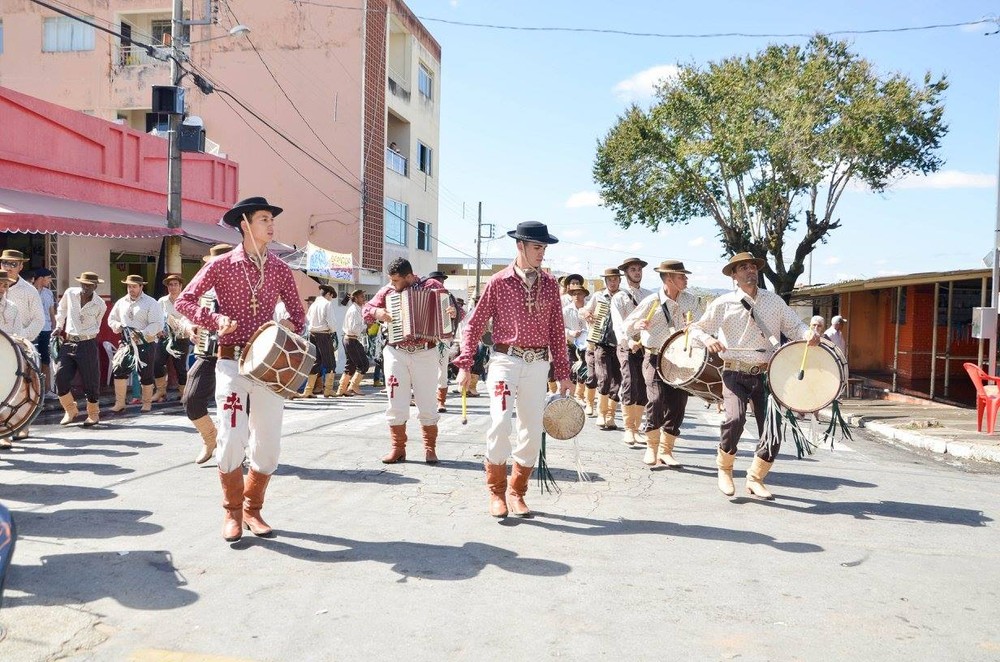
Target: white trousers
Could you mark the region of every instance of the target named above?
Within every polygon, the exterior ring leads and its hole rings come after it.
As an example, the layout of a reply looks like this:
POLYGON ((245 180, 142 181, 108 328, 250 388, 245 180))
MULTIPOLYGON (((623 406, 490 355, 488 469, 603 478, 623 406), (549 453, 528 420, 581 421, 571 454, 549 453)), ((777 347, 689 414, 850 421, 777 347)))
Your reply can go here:
POLYGON ((219 359, 216 365, 216 387, 215 394, 218 430, 216 456, 220 472, 227 473, 240 467, 245 456, 249 459, 251 468, 258 473, 272 474, 278 465, 284 401, 279 395, 239 374, 237 360, 219 359))
POLYGON ((528 363, 517 357, 494 353, 488 364, 487 382, 490 401, 491 424, 487 434, 487 460, 493 464, 506 463, 509 456, 522 466, 531 467, 535 465, 541 445, 542 417, 547 391, 547 380, 550 362, 539 360, 528 363), (510 438, 513 410, 517 411, 517 445, 512 449, 510 438))
POLYGON ((435 350, 438 354, 438 377, 437 388, 447 388, 448 384, 449 346, 440 342, 435 350))
POLYGON ((441 415, 437 412, 436 395, 436 386, 438 378, 438 353, 436 347, 411 353, 387 345, 383 352, 386 390, 389 403, 386 413, 386 420, 390 426, 405 424, 409 417, 409 409, 411 397, 411 389, 418 413, 417 417, 421 426, 436 425, 441 415))

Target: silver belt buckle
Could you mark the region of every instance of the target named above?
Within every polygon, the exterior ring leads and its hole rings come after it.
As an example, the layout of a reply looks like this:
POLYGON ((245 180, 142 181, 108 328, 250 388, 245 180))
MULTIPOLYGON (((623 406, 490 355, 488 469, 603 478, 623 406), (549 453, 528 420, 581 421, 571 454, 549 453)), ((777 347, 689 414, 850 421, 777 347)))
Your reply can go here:
POLYGON ((537 357, 535 351, 530 349, 528 350, 523 350, 521 356, 522 360, 529 364, 536 360, 537 357))
POLYGON ((759 375, 761 371, 761 367, 759 365, 755 365, 749 368, 749 374, 754 375, 759 375))

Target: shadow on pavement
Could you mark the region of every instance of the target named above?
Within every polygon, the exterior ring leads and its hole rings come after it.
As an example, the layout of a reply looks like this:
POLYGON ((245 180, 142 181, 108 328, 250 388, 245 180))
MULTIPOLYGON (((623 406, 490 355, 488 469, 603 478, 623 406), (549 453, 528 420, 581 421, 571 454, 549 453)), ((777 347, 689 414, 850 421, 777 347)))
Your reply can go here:
MULTIPOLYGON (((441 459, 438 466, 444 468, 474 471, 484 475, 484 466, 482 461, 454 460, 441 459)), ((550 466, 549 469, 554 479, 559 482, 576 482, 580 479, 575 469, 566 469, 550 466)), ((591 471, 584 471, 590 478, 590 482, 605 482, 605 480, 601 475, 591 471)), ((533 485, 537 483, 538 473, 537 466, 532 474, 531 483, 533 485)))
POLYGON ((96 448, 46 448, 35 446, 26 446, 18 450, 20 454, 29 455, 63 457, 82 456, 86 455, 101 456, 111 458, 120 458, 138 455, 137 451, 123 451, 110 449, 96 448))
POLYGON ((861 488, 875 488, 879 486, 873 483, 857 481, 841 477, 810 474, 788 473, 781 471, 776 471, 768 474, 766 480, 767 484, 777 486, 797 488, 807 490, 831 491, 842 487, 861 488))
POLYGON ((770 536, 756 532, 699 525, 688 525, 662 521, 621 519, 613 520, 602 520, 532 511, 533 517, 524 519, 510 518, 503 520, 503 524, 509 526, 535 526, 548 530, 587 536, 650 535, 658 535, 755 545, 765 545, 780 551, 792 553, 810 553, 823 552, 824 548, 816 544, 801 542, 781 542, 770 536))
POLYGON ((374 561, 387 564, 405 580, 411 577, 424 579, 453 581, 473 578, 488 566, 494 566, 512 573, 542 577, 553 577, 568 574, 571 569, 569 565, 552 560, 519 556, 516 552, 490 545, 470 541, 460 546, 442 545, 396 541, 386 542, 374 542, 354 540, 319 534, 312 534, 282 530, 276 532, 280 539, 260 539, 249 536, 234 544, 235 549, 257 546, 301 560, 316 562, 355 562, 374 561), (301 547, 282 541, 289 538, 332 547, 337 549, 320 549, 301 547))
POLYGON ((931 523, 950 524, 974 527, 981 527, 994 520, 979 511, 968 509, 934 505, 889 501, 865 502, 861 501, 829 502, 778 494, 773 502, 759 502, 771 507, 812 515, 847 515, 860 520, 868 520, 883 517, 931 523), (802 504, 802 508, 787 501, 802 504))
POLYGON ((8 464, 0 466, 0 470, 13 470, 31 473, 66 474, 74 472, 88 472, 95 475, 112 476, 133 473, 134 470, 112 464, 90 463, 68 463, 38 462, 22 459, 24 452, 12 454, 3 454, 2 459, 8 460, 8 464))
POLYGON ((54 505, 72 501, 94 501, 111 499, 118 495, 110 489, 55 484, 19 483, 6 485, 0 484, 0 500, 43 505, 54 505))
MULTIPOLYGON (((159 443, 124 439, 111 439, 107 438, 93 439, 84 439, 75 438, 71 439, 50 439, 49 441, 56 443, 63 447, 70 448, 90 448, 96 446, 102 447, 107 446, 124 446, 137 449, 145 449, 163 446, 159 443)), ((120 429, 118 426, 109 426, 107 428, 120 429)), ((101 427, 104 427, 103 422, 101 427)))
POLYGON ((163 526, 141 520, 152 515, 150 511, 103 509, 63 509, 48 513, 17 513, 19 533, 22 537, 42 537, 76 539, 102 539, 151 535, 163 531, 163 526))
POLYGON ((198 599, 197 594, 184 588, 188 582, 175 570, 170 553, 165 551, 132 551, 128 552, 97 552, 43 556, 40 565, 30 566, 14 565, 8 572, 4 607, 30 606, 69 605, 76 606, 109 597, 126 607, 145 610, 161 610, 178 608, 192 604, 198 599), (11 591, 23 592, 28 595, 11 595, 11 591))
POLYGON ((275 475, 283 475, 294 476, 304 480, 314 480, 340 482, 373 483, 392 485, 419 483, 418 479, 402 475, 386 470, 360 469, 335 469, 309 468, 286 464, 282 464, 275 470, 275 475))

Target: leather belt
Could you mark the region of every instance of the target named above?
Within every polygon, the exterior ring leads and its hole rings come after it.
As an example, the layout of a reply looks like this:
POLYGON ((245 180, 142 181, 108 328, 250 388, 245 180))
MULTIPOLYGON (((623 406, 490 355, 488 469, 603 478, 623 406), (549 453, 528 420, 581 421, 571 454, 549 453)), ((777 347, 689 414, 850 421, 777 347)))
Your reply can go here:
POLYGON ((432 341, 425 341, 427 342, 409 343, 401 343, 389 345, 395 349, 409 353, 415 353, 419 351, 422 351, 436 347, 437 343, 432 341))
POLYGON ((345 339, 353 339, 357 340, 359 336, 355 335, 353 335, 345 334, 345 339))
POLYGON ((753 375, 760 375, 766 372, 768 365, 767 363, 754 364, 735 360, 724 360, 723 365, 723 370, 743 373, 753 375))
POLYGON ((522 359, 527 363, 531 363, 537 360, 548 360, 548 347, 522 347, 497 343, 495 343, 492 351, 522 359))
POLYGON ((88 341, 96 338, 96 334, 89 335, 67 335, 66 337, 67 341, 75 343, 88 341))
POLYGON ((217 350, 217 358, 222 359, 239 360, 242 354, 243 349, 243 345, 220 345, 217 350))

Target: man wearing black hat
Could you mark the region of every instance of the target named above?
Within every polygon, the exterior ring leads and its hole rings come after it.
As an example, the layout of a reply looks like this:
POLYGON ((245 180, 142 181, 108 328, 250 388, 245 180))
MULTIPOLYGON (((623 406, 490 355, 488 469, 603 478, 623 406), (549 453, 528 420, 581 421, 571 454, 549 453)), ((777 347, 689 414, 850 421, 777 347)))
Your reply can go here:
POLYGON ((164 326, 163 310, 157 301, 143 292, 145 280, 137 274, 130 274, 121 283, 127 285, 127 293, 114 304, 109 314, 108 324, 112 331, 121 335, 119 350, 129 359, 118 361, 113 370, 116 401, 111 411, 116 413, 125 410, 128 381, 134 368, 139 373, 142 398, 141 412, 151 412, 154 384, 155 345, 164 326))
POLYGON ((165 331, 157 344, 154 368, 154 378, 155 390, 152 402, 159 402, 165 399, 167 391, 167 363, 172 364, 177 379, 180 398, 183 399, 188 373, 188 354, 190 350, 190 342, 183 316, 176 312, 175 303, 185 283, 184 278, 178 274, 169 274, 162 280, 169 293, 158 300, 163 312, 165 323, 165 331))
POLYGON ((686 290, 690 273, 679 260, 665 260, 653 270, 660 274, 662 288, 641 301, 634 311, 625 320, 625 330, 628 335, 639 334, 646 356, 643 366, 643 374, 648 400, 645 410, 646 421, 643 427, 647 446, 644 463, 653 468, 661 466, 676 468, 682 465, 671 455, 684 418, 688 393, 663 381, 659 373, 659 351, 668 337, 702 316, 703 309, 697 298, 686 290))
POLYGON ((541 446, 542 420, 550 361, 554 363, 560 393, 568 395, 572 385, 569 379, 570 368, 565 347, 565 327, 558 284, 554 278, 540 269, 547 246, 558 242, 541 222, 523 222, 506 234, 516 240, 517 256, 512 264, 491 278, 472 314, 463 338, 461 355, 454 362, 461 369, 457 379, 464 389, 471 383, 470 371, 486 324, 492 320, 493 352, 488 373, 488 389, 492 422, 487 435, 485 470, 490 494, 489 513, 495 517, 504 517, 509 513, 519 517, 530 516, 530 511, 524 500, 529 480, 541 446), (513 410, 517 408, 517 444, 512 448, 510 438, 513 410), (508 489, 507 461, 512 455, 513 463, 508 489))
MULTIPOLYGON (((594 362, 597 379, 597 390, 600 395, 598 402, 598 427, 602 430, 616 430, 615 415, 620 398, 621 368, 617 353, 617 340, 611 318, 611 301, 620 288, 621 272, 617 267, 606 268, 602 275, 606 288, 594 294, 585 306, 582 315, 587 324, 598 327, 594 334, 597 340, 587 344, 593 345, 594 362)), ((587 415, 594 415, 591 410, 587 415)))
POLYGON ((274 218, 283 211, 262 197, 252 197, 241 201, 223 216, 223 223, 240 230, 243 242, 230 252, 213 260, 197 274, 178 299, 176 310, 199 326, 219 331, 219 343, 215 395, 219 425, 216 454, 223 493, 224 520, 222 537, 229 542, 240 539, 244 526, 257 536, 272 536, 272 529, 260 515, 270 477, 278 466, 283 414, 283 399, 266 387, 239 374, 238 361, 251 337, 263 325, 271 322, 279 299, 285 304, 289 318, 279 323, 297 334, 305 328, 305 316, 299 293, 289 267, 266 249, 274 234, 274 218), (213 287, 216 293, 219 311, 212 312, 198 306, 199 298, 213 287), (244 456, 249 462, 250 467, 245 480, 243 473, 244 456))
MULTIPOLYGON (((745 427, 748 402, 752 402, 759 436, 763 437, 767 403, 766 378, 768 363, 778 346, 781 335, 808 340, 810 345, 818 344, 821 337, 809 329, 779 295, 771 291, 757 288, 759 272, 766 264, 765 260, 745 252, 734 255, 722 269, 723 275, 733 278, 738 288, 713 300, 700 320, 691 325, 691 336, 702 342, 708 350, 723 358, 723 394, 726 418, 720 427, 721 440, 717 452, 718 486, 727 497, 736 494, 732 474, 738 442, 745 427)), ((762 438, 758 443, 751 467, 747 470, 746 489, 751 496, 762 499, 774 499, 762 482, 771 468, 781 443, 766 444, 762 438)))
POLYGON ((78 416, 79 410, 71 389, 74 378, 79 371, 86 401, 87 417, 83 426, 92 426, 99 422, 100 371, 97 338, 107 307, 106 302, 96 294, 96 287, 103 282, 95 272, 84 272, 75 280, 81 285, 66 289, 59 301, 54 332, 64 339, 57 358, 58 366, 55 377, 57 395, 65 413, 59 425, 69 425, 78 416))
POLYGON ((333 316, 332 305, 337 290, 333 287, 325 284, 319 286, 320 296, 311 303, 306 315, 310 341, 316 347, 318 358, 311 371, 302 397, 307 398, 314 397, 315 387, 321 371, 325 371, 324 397, 334 397, 334 387, 336 364, 336 352, 333 342, 336 321, 333 316))
POLYGON ((633 336, 625 330, 624 319, 637 307, 639 302, 653 293, 641 286, 642 272, 647 263, 636 256, 623 261, 619 268, 626 276, 626 283, 613 298, 611 306, 612 321, 618 342, 617 351, 622 377, 621 388, 624 428, 623 443, 631 448, 642 448, 646 446, 645 438, 639 431, 645 406, 648 401, 642 367, 645 356, 637 334, 633 336))

